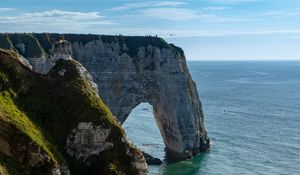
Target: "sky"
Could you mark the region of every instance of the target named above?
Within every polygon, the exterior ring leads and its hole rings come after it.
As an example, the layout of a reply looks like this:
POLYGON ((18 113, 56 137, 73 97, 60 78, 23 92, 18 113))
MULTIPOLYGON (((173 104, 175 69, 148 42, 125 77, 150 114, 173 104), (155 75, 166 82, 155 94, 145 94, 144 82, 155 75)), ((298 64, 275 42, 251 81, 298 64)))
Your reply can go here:
POLYGON ((119 0, 0 0, 0 32, 47 32, 70 33, 116 34, 133 35, 157 35, 163 38, 167 41, 183 48, 185 52, 187 60, 300 60, 300 0, 187 0, 183 1, 177 0, 156 1, 148 0, 131 1, 119 0))

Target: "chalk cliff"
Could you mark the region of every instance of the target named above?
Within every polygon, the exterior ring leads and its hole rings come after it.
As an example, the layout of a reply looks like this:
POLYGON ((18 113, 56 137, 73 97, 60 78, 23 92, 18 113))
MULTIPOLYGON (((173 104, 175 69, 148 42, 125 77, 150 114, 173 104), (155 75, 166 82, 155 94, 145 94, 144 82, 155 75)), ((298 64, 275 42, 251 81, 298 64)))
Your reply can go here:
POLYGON ((192 80, 187 67, 183 50, 156 37, 149 37, 90 35, 66 34, 34 34, 2 34, 0 38, 0 47, 13 50, 21 54, 32 66, 36 72, 47 73, 56 63, 59 58, 68 59, 72 58, 78 61, 92 74, 95 82, 98 86, 100 96, 113 113, 119 120, 122 123, 126 120, 132 109, 142 102, 149 102, 153 107, 153 113, 167 149, 169 155, 176 159, 186 159, 200 152, 208 150, 210 145, 209 140, 204 125, 204 117, 201 105, 195 84, 192 80))
POLYGON ((57 61, 55 66, 45 75, 33 72, 24 61, 22 57, 14 52, 0 49, 0 174, 23 175, 95 175, 110 174, 121 175, 147 174, 147 166, 144 157, 140 151, 127 142, 124 131, 119 123, 99 97, 97 91, 97 87, 91 80, 91 76, 81 64, 73 60, 61 60, 57 61))

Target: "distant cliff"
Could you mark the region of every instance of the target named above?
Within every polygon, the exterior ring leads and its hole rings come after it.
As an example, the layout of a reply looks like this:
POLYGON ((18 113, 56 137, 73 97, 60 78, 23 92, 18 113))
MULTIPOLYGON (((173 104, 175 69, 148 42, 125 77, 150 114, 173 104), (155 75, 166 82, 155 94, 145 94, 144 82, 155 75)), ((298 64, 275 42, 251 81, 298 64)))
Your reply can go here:
POLYGON ((204 116, 195 83, 192 80, 187 67, 183 50, 171 44, 166 43, 163 39, 156 37, 121 36, 90 35, 68 34, 47 34, 49 33, 37 34, 34 33, 30 34, 2 34, 0 37, 0 47, 13 50, 21 54, 32 66, 34 71, 42 73, 46 73, 55 65, 57 60, 62 59, 68 60, 74 59, 80 62, 92 75, 98 87, 100 96, 113 113, 119 120, 122 123, 126 120, 132 109, 142 102, 149 102, 153 107, 153 112, 168 152, 173 157, 177 159, 186 159, 200 152, 206 151, 210 147, 209 140, 204 125, 204 116))
POLYGON ((129 144, 126 139, 124 131, 121 126, 98 96, 96 86, 91 80, 90 74, 77 61, 71 60, 59 60, 54 67, 50 70, 48 74, 43 75, 33 72, 28 64, 17 53, 0 49, 0 174, 21 175, 69 175, 67 174, 77 175, 128 174, 128 175, 139 174, 147 174, 147 166, 141 152, 129 144))

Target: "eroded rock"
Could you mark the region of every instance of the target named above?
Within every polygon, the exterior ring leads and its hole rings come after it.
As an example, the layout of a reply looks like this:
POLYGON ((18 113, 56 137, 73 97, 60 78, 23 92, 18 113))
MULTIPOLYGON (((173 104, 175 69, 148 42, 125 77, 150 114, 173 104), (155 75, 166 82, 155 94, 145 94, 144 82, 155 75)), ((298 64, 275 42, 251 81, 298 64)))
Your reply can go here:
POLYGON ((71 155, 72 156, 76 157, 76 159, 82 159, 85 163, 87 159, 88 158, 93 155, 98 155, 102 152, 113 147, 113 143, 108 141, 106 141, 109 135, 111 130, 110 128, 106 129, 102 126, 100 125, 96 126, 91 122, 86 123, 84 122, 80 122, 77 128, 73 129, 69 136, 68 136, 66 145, 67 153, 71 155))

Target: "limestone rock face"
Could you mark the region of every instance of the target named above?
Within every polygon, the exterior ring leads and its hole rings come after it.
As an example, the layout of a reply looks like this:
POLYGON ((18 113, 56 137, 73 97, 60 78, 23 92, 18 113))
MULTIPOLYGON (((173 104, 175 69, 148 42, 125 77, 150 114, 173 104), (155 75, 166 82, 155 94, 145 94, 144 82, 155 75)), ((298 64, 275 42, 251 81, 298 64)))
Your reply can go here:
POLYGON ((93 122, 83 123, 85 122, 80 122, 77 128, 72 130, 72 131, 68 137, 66 146, 67 152, 70 155, 76 157, 76 159, 81 159, 85 161, 91 156, 100 154, 100 153, 113 147, 113 143, 105 140, 109 139, 108 138, 111 129, 106 129, 101 126, 93 126, 93 122))
MULTIPOLYGON (((139 104, 143 102, 149 102, 153 107, 153 113, 167 149, 171 156, 177 159, 186 159, 200 152, 208 150, 210 146, 209 140, 204 125, 204 117, 196 86, 189 73, 183 50, 156 37, 135 37, 113 36, 89 35, 82 35, 70 34, 66 35, 54 34, 31 34, 37 40, 41 49, 42 56, 38 59, 29 57, 23 54, 24 46, 18 48, 19 53, 29 60, 34 70, 43 73, 48 72, 45 67, 54 65, 56 60, 60 58, 65 59, 71 57, 79 62, 90 72, 99 88, 99 95, 122 124, 133 109, 139 104), (63 38, 64 42, 60 42, 63 38)), ((10 38, 12 34, 6 34, 5 37, 10 38)), ((16 45, 12 44, 11 48, 16 48, 16 45)))
POLYGON ((53 54, 51 57, 51 61, 54 62, 58 61, 59 59, 68 60, 72 59, 71 54, 72 56, 72 47, 71 43, 65 40, 60 40, 60 41, 55 43, 52 50, 51 51, 52 55, 53 54))
MULTIPOLYGON (((55 42, 52 47, 49 51, 49 55, 48 55, 45 53, 42 54, 41 57, 29 57, 27 58, 33 67, 33 70, 36 72, 45 74, 48 73, 58 60, 62 59, 64 60, 68 60, 72 59, 71 54, 72 56, 72 47, 71 43, 65 40, 60 40, 56 42, 55 42)), ((21 53, 24 53, 23 49, 18 49, 16 50, 21 50, 21 53)), ((19 48, 21 47, 16 47, 19 48)))

